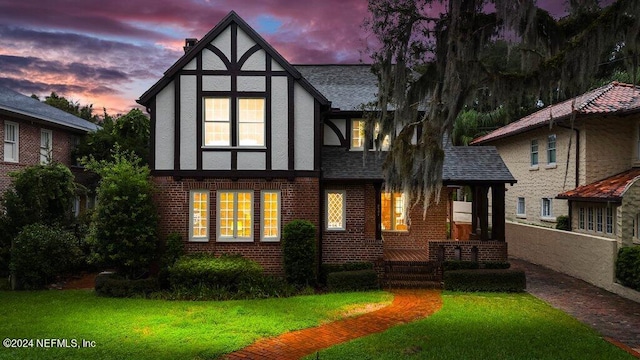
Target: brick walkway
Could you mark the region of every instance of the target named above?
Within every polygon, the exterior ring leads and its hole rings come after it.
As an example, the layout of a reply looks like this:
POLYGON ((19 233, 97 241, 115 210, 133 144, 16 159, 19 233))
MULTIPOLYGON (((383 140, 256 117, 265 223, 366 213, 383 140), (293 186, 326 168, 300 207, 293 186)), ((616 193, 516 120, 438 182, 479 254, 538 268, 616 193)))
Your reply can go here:
POLYGON ((583 281, 555 271, 517 259, 510 259, 513 268, 525 270, 527 277, 527 292, 539 298, 553 306, 567 313, 593 328, 613 343, 621 343, 627 346, 626 350, 632 352, 636 357, 640 357, 640 304, 609 292, 583 281))
POLYGON ((299 359, 325 348, 354 339, 383 331, 393 326, 410 322, 430 315, 441 309, 442 301, 439 290, 393 290, 394 299, 391 305, 376 311, 310 328, 286 333, 277 337, 262 339, 247 347, 226 356, 225 359, 299 359))

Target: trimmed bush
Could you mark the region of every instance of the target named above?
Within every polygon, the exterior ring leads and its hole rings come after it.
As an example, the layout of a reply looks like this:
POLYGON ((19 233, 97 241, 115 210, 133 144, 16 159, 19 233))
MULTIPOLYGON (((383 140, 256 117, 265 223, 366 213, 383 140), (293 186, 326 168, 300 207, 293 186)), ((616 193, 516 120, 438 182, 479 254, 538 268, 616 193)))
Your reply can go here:
POLYGON ((570 221, 569 217, 565 215, 562 215, 557 217, 556 221, 557 221, 556 225, 556 229, 568 231, 571 231, 570 221))
POLYGON ((147 297, 152 293, 159 291, 159 285, 156 278, 152 278, 133 280, 121 278, 114 276, 105 276, 100 279, 96 278, 95 291, 99 296, 112 297, 147 297))
POLYGON ((282 241, 283 265, 287 281, 292 284, 301 287, 307 286, 315 284, 316 274, 316 243, 315 239, 316 233, 316 228, 311 222, 304 220, 294 220, 284 226, 282 241))
POLYGON ((369 262, 349 262, 342 264, 322 264, 320 267, 320 272, 318 275, 318 282, 322 284, 327 284, 327 276, 329 273, 345 271, 364 270, 368 270, 373 269, 373 263, 369 262))
POLYGON ((486 262, 481 264, 481 266, 485 269, 509 269, 510 267, 510 263, 508 262, 486 262))
POLYGON ((636 290, 640 290, 640 246, 632 246, 630 247, 624 247, 619 249, 616 264, 616 277, 621 284, 636 290))
POLYGON ((443 270, 446 271, 456 270, 471 269, 479 269, 480 267, 479 263, 478 262, 466 261, 462 261, 450 260, 452 261, 447 261, 443 262, 443 270))
POLYGON ((58 227, 39 224, 26 225, 15 239, 11 252, 11 262, 10 266, 12 274, 17 277, 17 289, 40 289, 56 280, 57 276, 63 275, 74 267, 81 256, 80 251, 77 246, 77 240, 73 234, 58 227))
POLYGON ((177 260, 174 265, 169 268, 169 282, 172 289, 193 289, 201 287, 214 288, 222 288, 228 291, 237 291, 241 283, 246 281, 250 281, 261 276, 263 271, 260 265, 255 262, 237 255, 224 255, 220 257, 216 257, 206 254, 184 256, 177 260))
POLYGON ((184 243, 180 234, 176 233, 172 233, 167 236, 165 245, 163 257, 163 261, 166 266, 170 266, 174 264, 177 260, 185 254, 184 243))
POLYGON ((353 271, 348 271, 332 272, 327 275, 327 284, 329 291, 359 291, 370 290, 379 288, 377 273, 373 270, 355 270, 353 271))
POLYGON ((457 270, 443 272, 444 290, 470 292, 521 292, 525 290, 526 286, 526 280, 525 273, 519 270, 478 269, 480 270, 457 270))

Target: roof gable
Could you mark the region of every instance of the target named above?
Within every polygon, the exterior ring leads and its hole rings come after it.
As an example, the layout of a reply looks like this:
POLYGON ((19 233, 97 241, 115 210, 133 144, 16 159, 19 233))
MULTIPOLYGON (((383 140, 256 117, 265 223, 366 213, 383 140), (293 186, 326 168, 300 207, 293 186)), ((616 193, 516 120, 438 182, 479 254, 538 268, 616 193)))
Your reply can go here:
POLYGON ((472 140, 472 145, 482 144, 528 131, 548 124, 552 121, 567 119, 573 114, 580 115, 591 115, 595 114, 610 115, 619 115, 636 112, 640 112, 640 87, 625 83, 613 82, 609 84, 556 104, 547 107, 507 125, 497 129, 490 133, 472 140))
POLYGON ((165 72, 163 77, 141 96, 137 102, 143 105, 148 105, 151 99, 170 82, 179 71, 186 67, 189 67, 199 53, 210 46, 210 44, 220 36, 224 34, 226 29, 233 25, 240 29, 275 61, 291 76, 300 82, 304 89, 308 91, 314 98, 324 105, 328 105, 329 101, 303 77, 298 70, 294 67, 236 13, 232 11, 220 21, 220 22, 192 47, 188 49, 184 55, 165 72))
POLYGON ((35 99, 24 95, 4 87, 0 87, 0 112, 8 113, 14 116, 30 119, 84 132, 94 131, 100 128, 95 124, 35 99))

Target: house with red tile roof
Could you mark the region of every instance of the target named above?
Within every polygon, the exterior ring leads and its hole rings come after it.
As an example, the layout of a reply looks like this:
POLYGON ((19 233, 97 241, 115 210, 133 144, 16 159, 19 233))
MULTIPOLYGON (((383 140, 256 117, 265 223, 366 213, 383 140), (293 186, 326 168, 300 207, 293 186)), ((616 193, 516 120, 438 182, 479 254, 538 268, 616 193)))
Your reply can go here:
POLYGON ((471 145, 494 145, 518 182, 507 191, 505 217, 510 221, 551 227, 555 226, 558 216, 569 215, 572 231, 616 239, 619 245, 624 246, 639 242, 640 210, 640 117, 640 87, 623 83, 613 82, 570 99, 545 108, 483 136, 474 139, 471 145))

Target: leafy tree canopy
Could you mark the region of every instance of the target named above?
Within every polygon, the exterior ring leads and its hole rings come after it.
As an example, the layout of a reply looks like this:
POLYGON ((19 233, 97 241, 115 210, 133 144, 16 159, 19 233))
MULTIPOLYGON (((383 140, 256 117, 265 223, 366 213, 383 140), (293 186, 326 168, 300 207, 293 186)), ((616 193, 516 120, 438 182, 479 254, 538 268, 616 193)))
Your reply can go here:
MULTIPOLYGON (((45 97, 44 103, 69 113, 86 120, 95 123, 100 123, 100 117, 96 115, 93 115, 93 104, 86 105, 82 105, 77 101, 69 100, 62 96, 60 96, 55 92, 51 92, 50 95, 45 97)), ((38 96, 32 93, 31 97, 35 99, 40 100, 38 96)))
POLYGON ((557 20, 531 0, 368 0, 369 17, 364 24, 380 46, 369 50, 379 82, 378 100, 369 111, 366 133, 373 134, 373 123, 380 123, 380 131, 375 141, 381 141, 387 134, 391 140, 390 153, 385 162, 385 185, 392 190, 404 190, 415 201, 422 201, 426 208, 433 197, 438 199, 442 181, 443 137, 452 133, 455 120, 463 109, 489 111, 502 108, 508 118, 541 103, 547 105, 583 92, 598 78, 621 68, 627 68, 634 75, 640 58, 640 2, 633 0, 619 0, 603 9, 596 0, 571 0, 567 3, 569 16, 557 20), (419 132, 417 144, 411 144, 415 132, 419 132))

